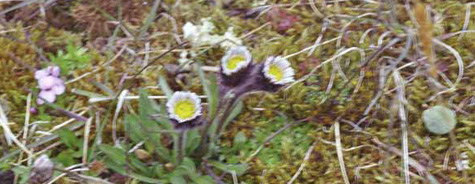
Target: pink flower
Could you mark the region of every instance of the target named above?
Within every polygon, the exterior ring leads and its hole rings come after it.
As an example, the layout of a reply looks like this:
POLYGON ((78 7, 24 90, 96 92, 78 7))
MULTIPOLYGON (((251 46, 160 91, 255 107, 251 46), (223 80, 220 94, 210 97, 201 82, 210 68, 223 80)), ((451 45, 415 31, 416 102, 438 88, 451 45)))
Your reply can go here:
POLYGON ((66 88, 64 83, 62 79, 59 78, 60 71, 59 67, 55 66, 50 66, 46 68, 35 72, 35 77, 38 81, 38 83, 40 90, 37 101, 37 104, 41 105, 42 104, 46 101, 50 103, 54 102, 56 98, 56 95, 60 95, 64 93, 66 88))
POLYGON ((36 71, 35 74, 35 79, 39 80, 41 78, 48 76, 59 77, 60 72, 60 68, 56 66, 48 66, 47 68, 40 70, 36 71))

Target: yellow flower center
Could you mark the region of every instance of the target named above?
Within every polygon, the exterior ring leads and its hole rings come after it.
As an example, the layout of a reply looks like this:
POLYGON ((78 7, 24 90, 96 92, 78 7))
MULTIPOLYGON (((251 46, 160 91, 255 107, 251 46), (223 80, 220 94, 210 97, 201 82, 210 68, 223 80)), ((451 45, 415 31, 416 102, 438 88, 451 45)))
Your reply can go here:
POLYGON ((274 76, 274 78, 278 81, 282 80, 283 76, 283 72, 281 68, 274 64, 272 64, 271 66, 270 64, 269 70, 269 74, 274 76))
POLYGON ((235 55, 233 56, 228 60, 227 67, 229 70, 232 70, 236 68, 238 64, 245 61, 247 59, 244 56, 240 55, 235 55))
POLYGON ((185 99, 187 100, 183 100, 179 101, 175 104, 174 113, 179 117, 182 119, 192 118, 191 117, 195 114, 195 105, 191 100, 185 99))

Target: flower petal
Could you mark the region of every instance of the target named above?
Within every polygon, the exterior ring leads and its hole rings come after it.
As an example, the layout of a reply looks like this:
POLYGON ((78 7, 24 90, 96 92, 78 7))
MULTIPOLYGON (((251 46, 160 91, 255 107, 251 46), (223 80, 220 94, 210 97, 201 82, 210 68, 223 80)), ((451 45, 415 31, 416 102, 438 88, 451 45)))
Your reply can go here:
POLYGON ((47 77, 40 78, 38 81, 39 88, 43 90, 47 89, 51 89, 55 84, 56 86, 57 80, 57 78, 52 76, 45 76, 47 77))
POLYGON ((48 71, 44 69, 42 70, 37 70, 35 73, 35 79, 39 80, 40 79, 49 75, 48 71))
POLYGON ((60 68, 57 66, 52 66, 48 67, 49 74, 55 77, 58 77, 60 73, 60 68))
POLYGON ((39 104, 43 104, 45 99, 48 103, 53 103, 55 101, 56 97, 56 95, 54 91, 50 90, 41 90, 38 96, 39 96, 37 100, 38 105, 39 104))
POLYGON ((221 60, 221 67, 222 71, 225 75, 230 76, 235 73, 249 66, 252 61, 252 57, 250 52, 248 51, 246 47, 242 46, 237 46, 228 50, 221 60))
POLYGON ((294 77, 295 73, 293 68, 291 66, 290 62, 286 59, 280 56, 274 57, 271 56, 265 61, 263 71, 265 77, 272 83, 278 85, 284 85, 286 84, 294 81, 294 77))
POLYGON ((53 86, 52 91, 54 91, 56 95, 60 95, 64 93, 66 88, 64 84, 59 84, 61 85, 57 85, 53 86))

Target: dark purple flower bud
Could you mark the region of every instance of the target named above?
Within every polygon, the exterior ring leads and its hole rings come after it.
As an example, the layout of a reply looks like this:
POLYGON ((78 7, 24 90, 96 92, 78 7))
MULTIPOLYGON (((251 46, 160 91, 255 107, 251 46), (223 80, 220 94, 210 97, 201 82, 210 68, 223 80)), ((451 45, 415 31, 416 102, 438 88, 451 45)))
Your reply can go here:
POLYGON ((11 170, 8 170, 4 171, 0 171, 0 180, 2 184, 14 184, 15 177, 15 173, 11 170))
POLYGON ((35 115, 38 114, 38 110, 36 108, 32 107, 29 109, 30 113, 35 115))

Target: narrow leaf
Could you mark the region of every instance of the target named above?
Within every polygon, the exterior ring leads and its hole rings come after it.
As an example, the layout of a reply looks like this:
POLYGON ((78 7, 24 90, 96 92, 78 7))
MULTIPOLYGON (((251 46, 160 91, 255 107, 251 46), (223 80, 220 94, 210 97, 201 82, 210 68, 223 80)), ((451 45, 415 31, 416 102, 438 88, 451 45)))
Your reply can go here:
POLYGON ((218 102, 218 91, 217 80, 215 75, 207 76, 206 77, 203 71, 199 65, 195 65, 198 71, 203 87, 203 89, 208 99, 208 104, 209 116, 211 120, 216 115, 218 102))
POLYGON ((171 88, 169 86, 164 76, 163 75, 159 75, 159 86, 163 93, 164 92, 169 99, 172 96, 173 92, 171 88))

